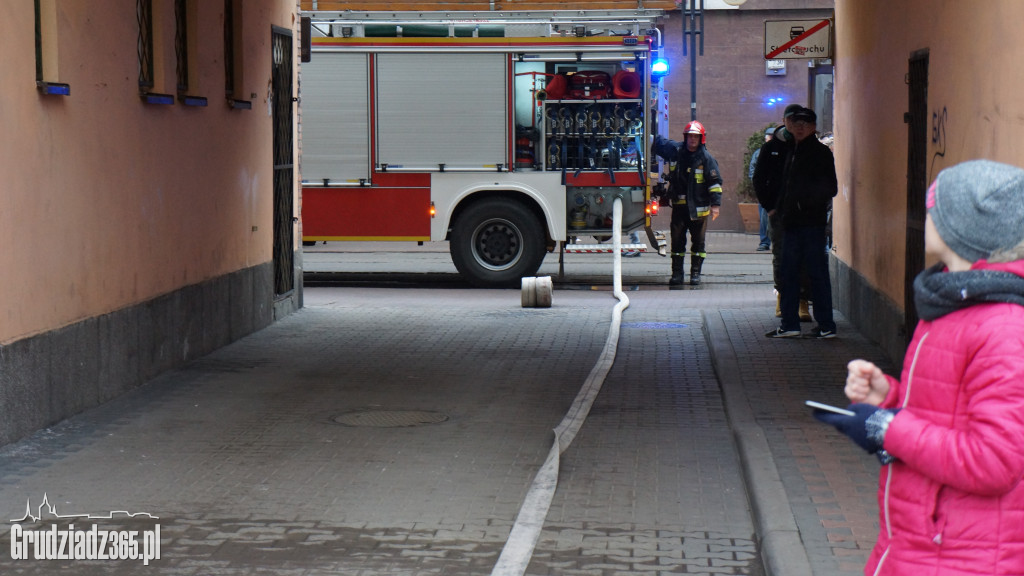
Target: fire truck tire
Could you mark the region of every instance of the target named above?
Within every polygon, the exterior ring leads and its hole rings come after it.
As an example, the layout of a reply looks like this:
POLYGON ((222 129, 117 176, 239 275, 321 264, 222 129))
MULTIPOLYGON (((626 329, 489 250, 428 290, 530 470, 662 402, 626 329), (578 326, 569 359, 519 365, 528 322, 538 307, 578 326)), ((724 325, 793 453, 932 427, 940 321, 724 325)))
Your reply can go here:
POLYGON ((461 213, 452 227, 449 247, 453 262, 462 276, 476 287, 518 287, 523 277, 533 276, 540 267, 546 252, 544 229, 539 218, 520 202, 506 198, 490 198, 473 204, 461 213))

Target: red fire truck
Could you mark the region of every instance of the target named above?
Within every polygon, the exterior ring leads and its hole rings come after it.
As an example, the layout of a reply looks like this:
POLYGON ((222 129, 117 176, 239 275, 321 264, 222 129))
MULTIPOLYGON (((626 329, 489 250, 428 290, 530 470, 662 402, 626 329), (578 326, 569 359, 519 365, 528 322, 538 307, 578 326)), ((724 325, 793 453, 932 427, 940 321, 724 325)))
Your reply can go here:
POLYGON ((448 241, 454 265, 466 279, 477 286, 508 286, 536 273, 546 253, 574 238, 610 236, 613 200, 622 198, 624 231, 650 226, 650 186, 646 173, 657 79, 652 86, 651 64, 661 41, 657 26, 663 10, 395 13, 311 12, 311 55, 300 71, 302 214, 303 241, 448 241))

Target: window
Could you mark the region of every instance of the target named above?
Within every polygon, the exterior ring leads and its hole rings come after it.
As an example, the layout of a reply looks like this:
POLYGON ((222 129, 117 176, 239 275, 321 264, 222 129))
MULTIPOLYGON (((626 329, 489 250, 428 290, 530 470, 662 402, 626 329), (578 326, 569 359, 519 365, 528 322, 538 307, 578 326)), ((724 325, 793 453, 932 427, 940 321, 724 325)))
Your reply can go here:
POLYGON ((195 61, 196 47, 196 0, 175 0, 174 6, 175 18, 176 91, 180 102, 186 105, 195 106, 206 106, 208 101, 205 97, 190 95, 196 87, 196 75, 194 69, 190 64, 195 61))
POLYGON ((42 94, 65 95, 71 94, 69 84, 56 82, 58 76, 58 54, 57 13, 56 0, 34 0, 35 14, 36 85, 42 94))
POLYGON ((146 92, 152 89, 154 85, 154 72, 152 0, 137 0, 137 15, 139 27, 139 34, 137 47, 139 62, 139 77, 138 82, 141 91, 146 92))
POLYGON ((137 0, 136 9, 139 28, 139 33, 137 46, 139 62, 139 77, 138 81, 140 92, 144 102, 151 104, 173 104, 175 99, 171 95, 157 92, 160 69, 155 64, 161 61, 158 57, 159 43, 155 42, 154 11, 154 0, 137 0))
POLYGON ((243 109, 251 109, 251 102, 239 98, 242 94, 242 75, 243 67, 241 46, 243 37, 242 32, 242 0, 225 0, 224 33, 225 90, 227 102, 232 108, 243 109))

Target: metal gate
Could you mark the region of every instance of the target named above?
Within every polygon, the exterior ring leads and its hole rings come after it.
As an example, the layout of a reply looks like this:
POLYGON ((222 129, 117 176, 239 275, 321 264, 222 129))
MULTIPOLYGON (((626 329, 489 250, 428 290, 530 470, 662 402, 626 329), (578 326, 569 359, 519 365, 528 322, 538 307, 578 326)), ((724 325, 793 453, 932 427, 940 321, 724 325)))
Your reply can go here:
POLYGON ((917 275, 924 269, 925 261, 924 238, 924 225, 926 214, 925 203, 928 183, 927 176, 927 151, 928 109, 927 96, 929 55, 927 49, 913 53, 909 61, 909 71, 907 78, 909 97, 909 110, 905 117, 908 128, 908 152, 905 273, 904 296, 904 320, 905 338, 908 344, 918 320, 914 299, 913 282, 917 275))
POLYGON ((292 35, 290 31, 275 27, 272 31, 272 82, 271 103, 273 130, 273 170, 274 204, 273 255, 275 294, 281 296, 294 290, 294 224, 297 219, 294 213, 293 90, 293 70, 292 35))

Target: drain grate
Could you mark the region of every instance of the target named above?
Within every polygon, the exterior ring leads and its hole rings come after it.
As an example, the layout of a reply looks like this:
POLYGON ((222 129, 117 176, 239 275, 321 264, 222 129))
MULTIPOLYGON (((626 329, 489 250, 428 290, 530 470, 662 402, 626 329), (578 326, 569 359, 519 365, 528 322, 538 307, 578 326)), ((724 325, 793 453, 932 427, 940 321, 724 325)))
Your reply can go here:
POLYGON ((450 417, 442 412, 415 410, 359 410, 345 413, 332 417, 331 421, 345 426, 360 427, 379 427, 383 428, 398 427, 408 427, 435 424, 447 421, 450 417))

